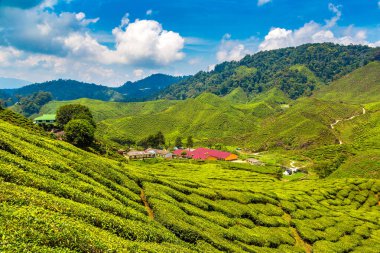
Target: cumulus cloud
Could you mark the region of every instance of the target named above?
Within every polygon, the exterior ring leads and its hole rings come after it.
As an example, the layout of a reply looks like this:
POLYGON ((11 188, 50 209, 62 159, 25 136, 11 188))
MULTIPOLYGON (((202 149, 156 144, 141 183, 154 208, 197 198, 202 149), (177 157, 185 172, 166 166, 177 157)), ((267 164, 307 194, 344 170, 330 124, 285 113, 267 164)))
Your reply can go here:
POLYGON ((153 10, 151 9, 150 9, 146 11, 146 15, 149 16, 151 16, 153 14, 153 10))
POLYGON ((257 5, 260 6, 264 5, 272 1, 270 0, 258 0, 257 5))
POLYGON ((53 12, 34 9, 25 10, 18 8, 0 8, 0 25, 3 29, 0 32, 0 45, 6 46, 10 45, 18 49, 30 52, 65 56, 67 52, 64 47, 64 39, 74 33, 83 33, 86 31, 89 24, 97 21, 97 19, 86 19, 84 13, 69 13, 65 12, 58 15, 53 12))
POLYGON ((230 34, 225 34, 220 44, 219 49, 216 56, 218 61, 218 62, 231 61, 238 61, 242 59, 245 55, 250 54, 254 51, 247 48, 247 41, 244 42, 236 40, 232 40, 230 34))
POLYGON ((178 33, 164 29, 161 24, 153 20, 136 20, 131 23, 128 12, 121 19, 120 25, 108 33, 99 34, 93 34, 89 26, 94 23, 98 22, 99 18, 88 18, 84 12, 72 13, 67 12, 55 13, 54 7, 58 0, 31 1, 28 5, 21 1, 0 1, 0 75, 24 76, 25 79, 42 81, 59 77, 71 78, 100 83, 124 83, 128 69, 134 75, 143 75, 142 68, 158 68, 166 66, 175 61, 183 59, 185 55, 182 51, 184 47, 185 41, 178 33))
POLYGON ((125 27, 116 27, 112 32, 115 37, 116 45, 116 56, 114 60, 117 62, 126 63, 147 64, 166 65, 174 61, 183 59, 185 55, 182 51, 185 41, 178 33, 171 31, 164 30, 161 25, 161 24, 153 20, 137 20, 125 27))
MULTIPOLYGON (((184 40, 179 34, 172 31, 164 30, 159 22, 152 20, 137 20, 131 24, 128 12, 121 20, 120 26, 113 29, 112 34, 113 37, 111 42, 115 44, 115 49, 111 49, 101 44, 90 32, 88 25, 98 22, 99 18, 87 19, 85 13, 81 12, 77 13, 71 13, 65 12, 58 14, 51 11, 47 11, 36 8, 27 9, 15 8, 0 8, 0 27, 4 27, 0 31, 0 46, 11 46, 17 49, 33 53, 42 54, 53 55, 62 57, 73 56, 97 61, 104 64, 126 64, 167 65, 174 61, 181 60, 184 56, 182 50, 184 46, 184 40)), ((38 6, 49 4, 53 4, 52 0, 46 0, 38 6)))
POLYGON ((325 21, 324 25, 311 21, 305 24, 298 29, 290 30, 284 28, 274 27, 270 31, 265 37, 264 41, 259 46, 259 50, 271 50, 280 48, 296 46, 307 43, 316 43, 331 42, 344 45, 359 44, 374 46, 380 43, 380 41, 372 43, 367 41, 367 31, 363 29, 356 29, 352 26, 344 28, 337 29, 337 23, 342 15, 339 7, 329 3, 328 7, 335 15, 330 19, 325 21), (339 34, 333 31, 334 30, 340 30, 339 34))

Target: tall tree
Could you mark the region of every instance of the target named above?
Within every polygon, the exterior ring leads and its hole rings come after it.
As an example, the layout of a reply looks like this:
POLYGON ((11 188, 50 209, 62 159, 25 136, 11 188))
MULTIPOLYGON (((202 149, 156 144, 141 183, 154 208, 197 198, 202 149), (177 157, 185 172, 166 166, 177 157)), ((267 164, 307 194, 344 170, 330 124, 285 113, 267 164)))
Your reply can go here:
POLYGON ((175 141, 175 146, 179 148, 183 146, 182 139, 182 137, 178 136, 175 141))
POLYGON ((93 119, 93 116, 89 108, 85 106, 77 104, 69 104, 71 105, 66 105, 62 106, 58 109, 56 118, 58 125, 62 128, 69 122, 74 119, 80 119, 87 120, 93 127, 97 127, 93 119))
POLYGON ((188 136, 187 141, 187 146, 188 148, 192 148, 194 145, 193 141, 192 136, 188 136))

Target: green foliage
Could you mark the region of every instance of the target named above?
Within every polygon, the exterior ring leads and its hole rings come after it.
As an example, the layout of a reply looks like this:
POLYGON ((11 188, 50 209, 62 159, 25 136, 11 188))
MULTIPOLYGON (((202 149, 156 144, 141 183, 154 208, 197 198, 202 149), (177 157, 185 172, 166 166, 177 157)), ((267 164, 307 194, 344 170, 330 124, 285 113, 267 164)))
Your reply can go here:
POLYGON ((120 252, 124 251, 139 252, 218 252, 304 252, 308 246, 314 252, 334 252, 338 251, 375 252, 379 249, 380 221, 378 198, 380 187, 378 180, 356 179, 331 179, 290 182, 278 181, 276 167, 244 165, 222 162, 196 164, 189 160, 178 160, 149 163, 136 161, 128 164, 103 158, 76 148, 68 143, 56 141, 0 120, 0 239, 0 251, 11 252, 120 252), (154 216, 153 220, 148 218, 146 208, 150 208, 154 216), (149 206, 144 206, 142 195, 149 206))
POLYGON ((147 137, 141 140, 137 143, 137 145, 145 148, 145 149, 149 147, 154 148, 162 148, 165 144, 165 138, 162 132, 160 131, 154 135, 150 135, 147 137))
POLYGON ((20 97, 17 108, 20 112, 22 114, 27 117, 31 116, 31 115, 39 113, 39 112, 42 107, 53 99, 52 94, 49 92, 44 92, 40 91, 27 96, 21 97, 20 97))
POLYGON ((380 88, 379 84, 380 80, 380 61, 376 61, 370 63, 339 79, 335 81, 326 87, 322 87, 319 91, 315 93, 315 97, 326 100, 335 101, 340 101, 352 103, 363 103, 378 102, 380 99, 380 88))
POLYGON ((189 136, 187 139, 186 145, 188 148, 192 148, 194 145, 193 139, 192 136, 189 136))
POLYGON ((65 139, 69 142, 76 146, 81 147, 87 147, 91 145, 93 143, 95 134, 95 129, 87 120, 79 119, 73 119, 66 124, 64 128, 65 134, 65 139))
POLYGON ((95 122, 94 122, 92 114, 89 108, 85 106, 77 104, 71 104, 69 105, 65 105, 59 108, 56 114, 57 114, 56 118, 58 125, 62 128, 72 120, 80 119, 88 121, 94 128, 95 126, 95 122))
POLYGON ((284 89, 290 97, 296 98, 302 95, 310 95, 316 86, 318 80, 323 83, 327 83, 337 79, 369 62, 374 59, 377 50, 364 46, 343 46, 330 43, 324 43, 320 44, 307 44, 294 48, 287 48, 269 51, 260 52, 250 56, 245 57, 239 61, 227 62, 217 65, 214 71, 208 72, 202 71, 191 77, 169 87, 161 93, 160 97, 180 99, 199 96, 202 92, 210 92, 222 96, 227 94, 239 87, 250 95, 256 95, 276 87, 284 89))
POLYGON ((183 145, 182 141, 182 137, 178 136, 175 141, 175 147, 182 147, 183 145))
POLYGON ((43 133, 43 129, 38 126, 34 124, 32 120, 25 118, 25 117, 10 110, 1 108, 0 111, 0 120, 6 121, 7 122, 13 125, 22 127, 25 129, 42 134, 43 133))

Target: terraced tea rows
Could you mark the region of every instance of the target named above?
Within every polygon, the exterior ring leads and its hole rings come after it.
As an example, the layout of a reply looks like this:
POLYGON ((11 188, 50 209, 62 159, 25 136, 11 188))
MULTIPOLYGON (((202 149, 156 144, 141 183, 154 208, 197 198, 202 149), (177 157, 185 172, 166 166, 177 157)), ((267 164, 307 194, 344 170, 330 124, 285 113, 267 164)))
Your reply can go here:
POLYGON ((189 161, 177 161, 152 163, 134 162, 129 164, 106 159, 78 149, 66 143, 56 141, 4 122, 0 120, 0 252, 7 252, 172 252, 311 252, 380 252, 380 209, 379 205, 380 181, 359 179, 333 179, 317 181, 285 182, 279 180, 278 167, 241 165, 230 163, 197 163, 189 161))

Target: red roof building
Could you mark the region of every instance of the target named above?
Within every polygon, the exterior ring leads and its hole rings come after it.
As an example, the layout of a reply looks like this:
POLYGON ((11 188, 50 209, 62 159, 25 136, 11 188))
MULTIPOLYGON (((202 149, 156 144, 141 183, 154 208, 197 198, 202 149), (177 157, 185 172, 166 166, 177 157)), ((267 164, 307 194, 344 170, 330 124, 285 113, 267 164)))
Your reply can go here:
POLYGON ((176 156, 180 156, 193 159, 200 160, 219 160, 230 161, 238 159, 238 156, 234 154, 227 152, 216 150, 204 148, 199 148, 194 150, 184 149, 180 149, 176 150, 173 152, 176 156), (185 151, 187 155, 182 155, 185 151))

